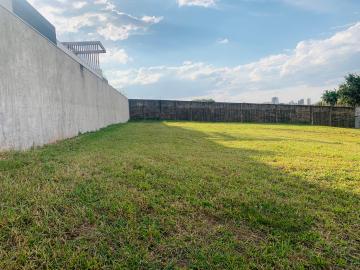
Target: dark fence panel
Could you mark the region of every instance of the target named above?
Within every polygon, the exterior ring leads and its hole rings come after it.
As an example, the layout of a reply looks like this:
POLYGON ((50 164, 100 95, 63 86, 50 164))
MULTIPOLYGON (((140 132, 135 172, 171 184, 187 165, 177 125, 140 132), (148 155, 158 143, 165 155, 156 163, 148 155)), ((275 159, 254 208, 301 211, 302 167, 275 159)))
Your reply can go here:
POLYGON ((348 107, 312 106, 296 105, 282 105, 260 104, 236 103, 214 103, 183 101, 155 100, 150 100, 130 99, 129 102, 131 120, 179 120, 194 121, 217 122, 237 122, 270 123, 284 123, 301 124, 318 125, 342 127, 355 127, 355 109, 348 107))

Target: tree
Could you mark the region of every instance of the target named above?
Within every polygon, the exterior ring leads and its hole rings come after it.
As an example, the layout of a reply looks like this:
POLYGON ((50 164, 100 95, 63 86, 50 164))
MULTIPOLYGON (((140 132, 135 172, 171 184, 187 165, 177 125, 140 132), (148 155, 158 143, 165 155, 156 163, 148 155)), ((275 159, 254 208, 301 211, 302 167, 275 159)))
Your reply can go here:
POLYGON ((345 103, 351 106, 360 106, 360 75, 354 74, 349 74, 349 75, 345 77, 345 83, 340 85, 339 90, 339 95, 341 100, 345 103))
POLYGON ((318 106, 325 106, 328 104, 323 100, 321 100, 317 102, 313 105, 318 106))
POLYGON ((327 104, 332 105, 330 106, 335 106, 337 103, 339 98, 339 94, 337 90, 328 90, 324 92, 322 96, 322 100, 327 104))

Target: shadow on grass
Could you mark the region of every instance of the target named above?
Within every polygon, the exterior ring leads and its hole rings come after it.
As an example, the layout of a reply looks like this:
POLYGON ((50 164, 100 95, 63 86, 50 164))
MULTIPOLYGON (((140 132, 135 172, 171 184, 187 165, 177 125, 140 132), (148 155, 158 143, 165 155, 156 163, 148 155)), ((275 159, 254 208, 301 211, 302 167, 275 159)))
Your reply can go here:
MULTIPOLYGON (((0 205, 9 212, 0 219, 0 245, 6 248, 3 259, 14 258, 14 246, 22 252, 23 260, 41 265, 41 260, 47 258, 49 265, 92 268, 107 266, 137 269, 154 268, 175 268, 179 267, 199 269, 222 268, 232 269, 247 268, 329 268, 340 267, 355 268, 359 261, 358 253, 359 243, 359 216, 360 198, 352 193, 325 188, 301 178, 289 175, 260 161, 260 157, 271 156, 274 152, 226 147, 214 141, 214 133, 203 132, 159 122, 137 122, 112 127, 53 145, 23 153, 10 153, 0 166, 0 184, 9 192, 21 192, 20 198, 28 202, 16 213, 20 201, 11 198, 18 194, 8 194, 0 199, 0 205), (10 187, 17 181, 25 180, 23 187, 41 186, 43 192, 56 192, 57 202, 51 201, 54 197, 37 192, 22 193, 22 186, 10 187), (10 230, 15 228, 28 244, 17 245, 10 230), (35 226, 35 221, 53 225, 46 232, 35 226), (35 245, 45 253, 31 259, 34 254, 29 251, 35 245), (45 209, 32 218, 34 204, 45 209), (94 261, 93 267, 86 266, 86 261, 94 261)), ((236 141, 240 138, 218 132, 215 139, 236 141)), ((13 267, 21 263, 15 260, 13 267)))
MULTIPOLYGON (((248 136, 244 135, 240 136, 233 136, 229 134, 218 132, 214 132, 210 134, 213 134, 215 138, 220 139, 224 141, 253 141, 274 142, 283 142, 285 143, 290 141, 293 142, 315 143, 319 143, 333 145, 338 145, 343 143, 341 142, 333 142, 321 140, 309 139, 302 139, 290 138, 292 139, 286 138, 279 138, 271 137, 273 138, 268 138, 253 136, 248 136)), ((283 131, 283 129, 280 130, 283 131)))

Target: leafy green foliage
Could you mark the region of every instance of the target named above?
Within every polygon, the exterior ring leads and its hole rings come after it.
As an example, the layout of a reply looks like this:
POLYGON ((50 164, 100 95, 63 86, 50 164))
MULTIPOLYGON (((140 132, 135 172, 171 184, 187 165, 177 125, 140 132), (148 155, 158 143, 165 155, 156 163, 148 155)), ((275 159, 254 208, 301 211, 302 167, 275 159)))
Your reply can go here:
POLYGON ((339 98, 339 94, 337 90, 326 90, 322 96, 322 99, 325 103, 329 105, 334 106, 337 104, 339 98))
POLYGON ((309 126, 176 122, 138 122, 113 126, 98 132, 87 134, 55 144, 25 152, 0 153, 0 269, 257 269, 360 269, 360 215, 360 130, 309 126))
POLYGON ((340 85, 339 90, 339 94, 343 102, 348 104, 352 106, 360 106, 360 76, 355 74, 350 74, 344 78, 346 80, 344 84, 340 85))
POLYGON ((334 107, 336 104, 347 105, 354 107, 356 106, 360 106, 360 75, 354 74, 350 74, 345 77, 345 83, 340 85, 338 90, 328 90, 323 93, 322 97, 322 101, 334 107))

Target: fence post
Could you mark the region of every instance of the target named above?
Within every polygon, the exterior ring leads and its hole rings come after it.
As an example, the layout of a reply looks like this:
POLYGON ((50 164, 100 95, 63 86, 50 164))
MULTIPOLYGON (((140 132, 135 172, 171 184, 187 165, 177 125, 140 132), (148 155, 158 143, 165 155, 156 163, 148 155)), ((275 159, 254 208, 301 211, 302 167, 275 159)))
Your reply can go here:
POLYGON ((330 106, 329 119, 329 126, 332 126, 332 112, 333 108, 334 107, 330 106))
POLYGON ((192 112, 193 108, 193 103, 194 102, 190 101, 190 121, 193 121, 193 110, 192 112))
POLYGON ((145 101, 142 101, 142 117, 144 121, 145 119, 145 101))
POLYGON ((159 100, 159 120, 163 120, 162 117, 163 119, 162 114, 162 100, 159 100))
POLYGON ((178 114, 177 105, 177 101, 172 101, 174 102, 175 114, 175 119, 177 122, 178 118, 178 114))
POLYGON ((240 115, 241 123, 245 122, 244 121, 243 112, 243 103, 241 103, 240 106, 240 115))
POLYGON ((360 107, 357 107, 355 110, 355 128, 360 129, 360 107))

